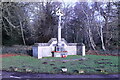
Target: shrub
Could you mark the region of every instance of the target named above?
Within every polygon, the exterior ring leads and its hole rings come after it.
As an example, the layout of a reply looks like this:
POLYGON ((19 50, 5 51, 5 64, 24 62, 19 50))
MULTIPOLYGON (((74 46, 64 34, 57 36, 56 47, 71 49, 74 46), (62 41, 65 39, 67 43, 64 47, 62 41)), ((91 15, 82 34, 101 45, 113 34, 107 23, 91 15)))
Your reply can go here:
POLYGON ((10 53, 19 54, 25 54, 33 56, 32 55, 32 47, 30 46, 25 46, 19 45, 15 45, 13 46, 9 47, 11 46, 3 46, 2 49, 2 54, 10 53))

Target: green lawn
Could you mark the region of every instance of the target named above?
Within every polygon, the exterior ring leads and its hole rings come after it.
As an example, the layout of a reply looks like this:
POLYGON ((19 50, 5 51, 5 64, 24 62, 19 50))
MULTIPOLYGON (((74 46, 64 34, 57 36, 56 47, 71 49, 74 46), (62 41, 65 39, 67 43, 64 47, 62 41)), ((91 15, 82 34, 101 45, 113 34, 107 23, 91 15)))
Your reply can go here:
POLYGON ((85 58, 84 56, 85 60, 78 60, 74 61, 74 59, 81 59, 84 57, 76 55, 75 55, 73 56, 69 56, 66 58, 58 58, 50 57, 44 58, 39 60, 33 57, 27 56, 14 56, 10 57, 2 58, 2 70, 12 71, 25 72, 30 72, 47 73, 62 73, 61 70, 62 67, 66 67, 67 69, 66 75, 67 74, 81 74, 80 71, 81 71, 85 72, 82 74, 111 74, 118 73, 118 66, 119 68, 118 62, 118 58, 120 57, 114 56, 104 56, 90 55, 86 55, 85 58), (68 61, 64 62, 66 61, 64 60, 70 60, 68 61), (55 61, 50 61, 53 60, 55 61))

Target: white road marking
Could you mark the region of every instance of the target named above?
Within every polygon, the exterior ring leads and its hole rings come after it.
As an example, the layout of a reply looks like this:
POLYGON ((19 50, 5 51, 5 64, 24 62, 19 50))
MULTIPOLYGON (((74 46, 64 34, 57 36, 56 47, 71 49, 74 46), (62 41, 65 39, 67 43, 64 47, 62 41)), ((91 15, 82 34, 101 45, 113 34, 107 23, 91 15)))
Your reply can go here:
POLYGON ((13 76, 9 76, 12 78, 20 78, 22 77, 13 76))

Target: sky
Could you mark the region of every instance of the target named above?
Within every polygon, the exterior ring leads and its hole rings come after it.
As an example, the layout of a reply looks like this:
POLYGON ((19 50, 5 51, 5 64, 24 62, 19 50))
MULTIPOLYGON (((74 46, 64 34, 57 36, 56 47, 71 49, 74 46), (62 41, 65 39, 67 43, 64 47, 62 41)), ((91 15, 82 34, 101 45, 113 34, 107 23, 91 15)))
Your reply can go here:
MULTIPOLYGON (((114 2, 112 1, 117 2, 120 0, 64 0, 63 1, 68 2, 72 2, 73 3, 77 1, 88 2, 89 1, 102 2, 114 2)), ((15 2, 21 2, 19 1, 24 2, 37 2, 48 1, 52 1, 50 0, 1 0, 2 2, 6 2, 10 1, 15 2)), ((54 1, 61 1, 63 0, 53 0, 54 1)))
POLYGON ((64 2, 66 3, 64 4, 73 4, 77 2, 79 0, 59 0, 57 1, 64 2))
MULTIPOLYGON (((73 3, 77 2, 78 0, 63 0, 64 2, 73 3)), ((62 0, 61 0, 62 1, 62 0)))

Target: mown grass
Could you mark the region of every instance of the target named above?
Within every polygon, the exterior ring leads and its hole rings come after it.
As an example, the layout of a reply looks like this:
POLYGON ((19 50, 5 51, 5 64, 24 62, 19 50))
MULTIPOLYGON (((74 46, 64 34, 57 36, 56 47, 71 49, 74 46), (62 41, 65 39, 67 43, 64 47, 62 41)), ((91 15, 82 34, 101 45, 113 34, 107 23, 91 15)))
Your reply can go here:
POLYGON ((64 67, 66 67, 68 71, 67 70, 66 74, 80 74, 79 71, 84 71, 83 75, 84 74, 110 74, 119 73, 118 68, 119 67, 118 62, 119 57, 115 56, 105 56, 91 55, 87 55, 83 58, 86 58, 86 60, 80 60, 74 61, 70 59, 79 59, 84 57, 77 55, 73 55, 75 56, 69 56, 66 58, 49 57, 41 59, 40 60, 36 58, 29 56, 14 56, 10 57, 2 58, 2 70, 12 71, 25 72, 46 73, 64 73, 62 72, 61 72, 61 68, 64 67), (63 61, 61 60, 70 60, 68 61, 63 61), (49 61, 51 60, 56 60, 54 61, 49 61))

